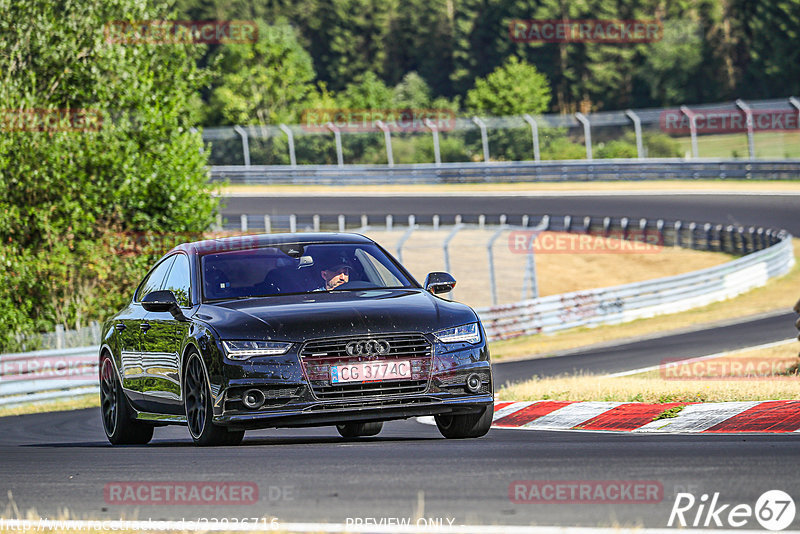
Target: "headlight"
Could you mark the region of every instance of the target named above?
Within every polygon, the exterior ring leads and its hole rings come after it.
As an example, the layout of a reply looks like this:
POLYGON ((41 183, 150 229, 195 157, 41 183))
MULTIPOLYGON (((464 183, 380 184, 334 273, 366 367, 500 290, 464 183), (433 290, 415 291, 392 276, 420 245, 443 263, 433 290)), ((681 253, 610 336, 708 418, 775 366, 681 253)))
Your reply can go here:
POLYGON ((235 360, 243 360, 255 356, 272 356, 284 354, 290 349, 293 343, 266 341, 222 341, 229 358, 235 360))
POLYGON ((447 343, 466 342, 476 344, 481 341, 480 331, 477 323, 473 323, 464 325, 439 331, 433 334, 441 342, 447 343))

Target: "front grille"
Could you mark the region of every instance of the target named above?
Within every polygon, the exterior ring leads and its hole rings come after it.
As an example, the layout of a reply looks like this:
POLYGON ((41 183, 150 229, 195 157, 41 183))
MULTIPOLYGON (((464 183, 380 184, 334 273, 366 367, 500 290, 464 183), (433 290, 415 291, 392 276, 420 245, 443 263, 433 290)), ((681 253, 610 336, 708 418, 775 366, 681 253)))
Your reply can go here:
POLYGON ((418 394, 427 390, 431 372, 432 360, 432 346, 425 337, 419 334, 395 334, 393 335, 372 335, 314 340, 306 342, 300 350, 300 357, 305 375, 315 396, 320 399, 343 399, 418 394), (330 369, 332 365, 377 361, 391 361, 409 360, 411 367, 412 375, 410 379, 330 384, 330 369), (351 341, 380 340, 388 342, 389 346, 388 352, 379 356, 351 356, 347 354, 346 347, 351 341))

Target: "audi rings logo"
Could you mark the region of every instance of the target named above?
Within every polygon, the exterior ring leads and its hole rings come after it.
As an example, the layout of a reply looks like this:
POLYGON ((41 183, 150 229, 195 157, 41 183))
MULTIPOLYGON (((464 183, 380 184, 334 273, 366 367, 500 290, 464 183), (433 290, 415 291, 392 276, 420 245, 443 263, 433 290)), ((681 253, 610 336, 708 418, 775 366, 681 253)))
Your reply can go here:
POLYGON ((364 340, 362 341, 354 341, 347 344, 346 349, 347 354, 351 356, 375 356, 388 354, 390 347, 389 343, 384 340, 364 340))

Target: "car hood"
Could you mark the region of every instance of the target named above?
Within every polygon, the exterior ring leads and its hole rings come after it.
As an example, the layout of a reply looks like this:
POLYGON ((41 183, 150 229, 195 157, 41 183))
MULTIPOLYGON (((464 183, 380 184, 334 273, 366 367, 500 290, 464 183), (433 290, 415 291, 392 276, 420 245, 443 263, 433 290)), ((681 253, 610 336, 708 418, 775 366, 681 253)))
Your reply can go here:
POLYGON ((417 332, 430 333, 446 328, 477 321, 476 314, 468 306, 435 297, 421 289, 377 289, 324 292, 257 298, 202 305, 197 313, 197 317, 212 326, 223 339, 268 339, 292 341, 329 337, 383 333, 417 332))

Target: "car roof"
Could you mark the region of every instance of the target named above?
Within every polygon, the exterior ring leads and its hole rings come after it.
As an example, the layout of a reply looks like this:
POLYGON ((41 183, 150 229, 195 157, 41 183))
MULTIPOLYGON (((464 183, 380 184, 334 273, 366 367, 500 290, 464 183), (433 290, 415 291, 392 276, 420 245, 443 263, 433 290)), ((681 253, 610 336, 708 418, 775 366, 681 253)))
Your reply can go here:
POLYGON ((372 240, 360 234, 348 233, 318 232, 314 233, 289 233, 267 234, 235 236, 191 242, 178 245, 172 249, 169 253, 180 250, 192 254, 202 255, 227 251, 232 251, 266 247, 287 244, 315 244, 334 243, 357 244, 373 244, 372 240))

